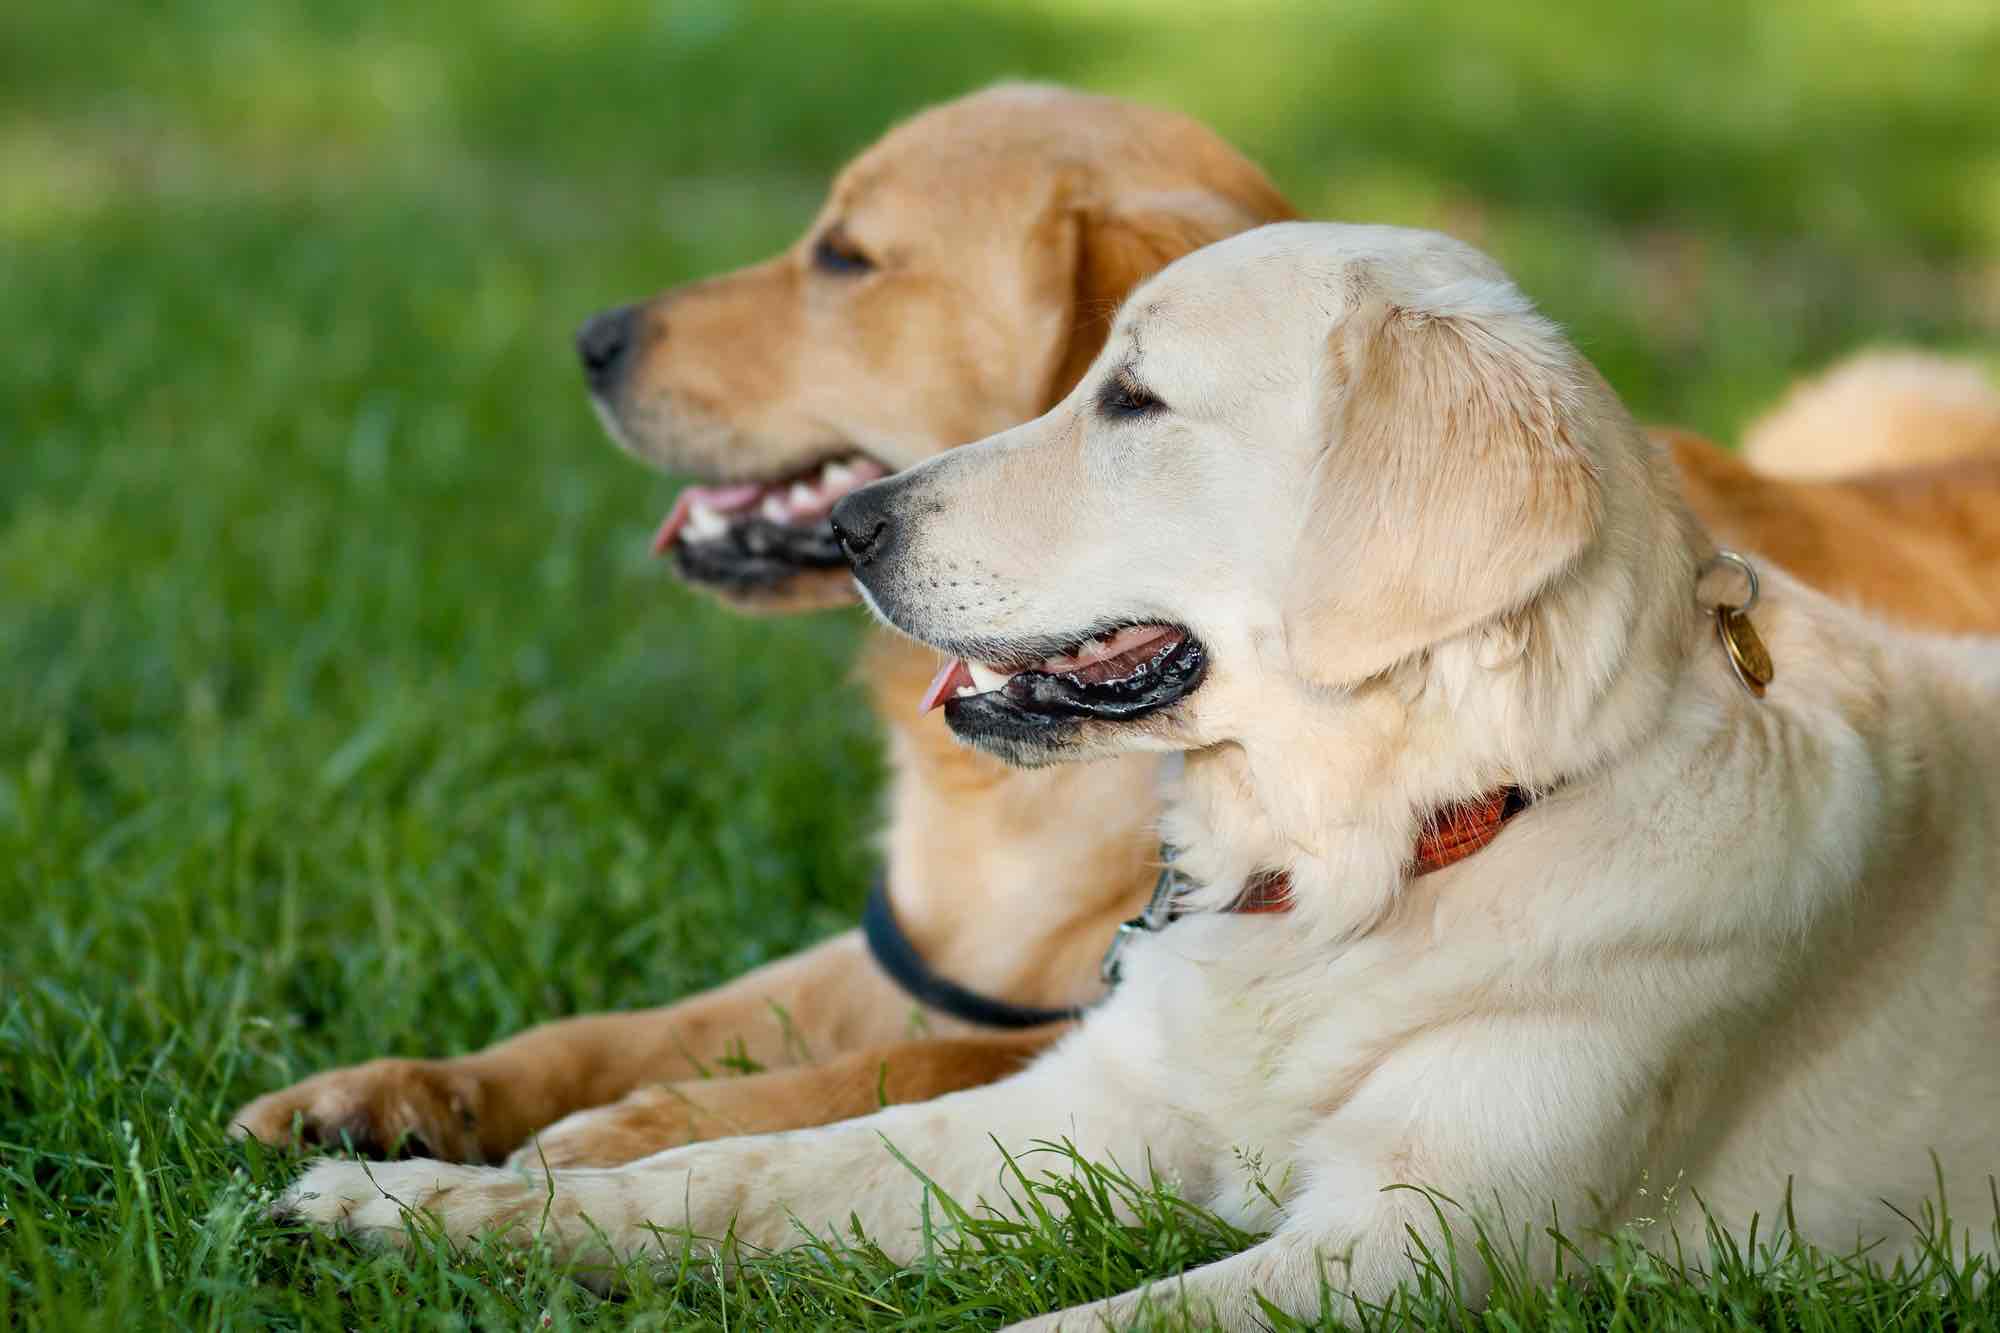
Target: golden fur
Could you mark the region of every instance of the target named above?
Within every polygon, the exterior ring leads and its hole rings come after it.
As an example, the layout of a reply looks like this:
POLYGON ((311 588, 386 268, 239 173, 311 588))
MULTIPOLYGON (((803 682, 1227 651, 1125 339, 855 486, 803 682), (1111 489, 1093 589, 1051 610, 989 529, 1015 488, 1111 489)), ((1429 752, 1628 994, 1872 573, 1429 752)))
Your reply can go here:
MULTIPOLYGON (((1684 494, 1698 514, 1726 541, 1757 552, 1835 597, 1912 626, 1961 633, 2000 631, 2000 452, 1814 480, 1779 479, 1761 475, 1742 459, 1686 432, 1655 430, 1654 435, 1670 445, 1684 494)), ((1923 443, 1933 454, 1942 453, 1943 438, 1933 433, 1923 443)), ((1968 448, 1984 447, 1976 432, 1960 441, 1968 448)), ((1895 436, 1869 447, 1879 450, 1894 448, 1895 436)))

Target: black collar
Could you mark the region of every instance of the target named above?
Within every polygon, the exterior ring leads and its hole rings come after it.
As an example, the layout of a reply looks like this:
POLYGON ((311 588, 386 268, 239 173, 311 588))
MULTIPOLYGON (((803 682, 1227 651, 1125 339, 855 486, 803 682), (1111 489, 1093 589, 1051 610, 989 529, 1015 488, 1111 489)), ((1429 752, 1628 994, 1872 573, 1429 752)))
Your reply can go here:
POLYGON ((887 889, 886 878, 878 877, 868 897, 863 922, 865 938, 874 961, 906 992, 923 1005, 977 1026, 1007 1029, 1024 1029, 1080 1018, 1083 1007, 1047 1008, 1018 1005, 974 992, 932 970, 896 920, 887 889))

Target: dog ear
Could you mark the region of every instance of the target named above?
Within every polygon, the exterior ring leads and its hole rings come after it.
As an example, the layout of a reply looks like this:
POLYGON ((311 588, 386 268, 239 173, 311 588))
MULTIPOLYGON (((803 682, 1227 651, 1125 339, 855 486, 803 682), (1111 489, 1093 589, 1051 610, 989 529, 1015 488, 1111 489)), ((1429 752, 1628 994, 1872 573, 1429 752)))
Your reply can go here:
POLYGON ((1421 648, 1517 610, 1589 545, 1600 527, 1602 499, 1589 433, 1616 427, 1623 410, 1600 402, 1609 392, 1550 322, 1535 314, 1509 284, 1498 284, 1439 309, 1415 310, 1364 292, 1330 338, 1327 438, 1307 537, 1339 560, 1337 578, 1320 566, 1306 590, 1314 636, 1330 632, 1343 659, 1367 652, 1379 669, 1421 648))
POLYGON ((1118 309, 1136 286, 1175 260, 1216 241, 1291 214, 1281 201, 1263 201, 1260 211, 1207 189, 1152 192, 1109 205, 1080 208, 1069 215, 1075 231, 1073 291, 1070 300, 1067 340, 1055 360, 1041 410, 1047 410, 1068 395, 1101 350, 1118 309))

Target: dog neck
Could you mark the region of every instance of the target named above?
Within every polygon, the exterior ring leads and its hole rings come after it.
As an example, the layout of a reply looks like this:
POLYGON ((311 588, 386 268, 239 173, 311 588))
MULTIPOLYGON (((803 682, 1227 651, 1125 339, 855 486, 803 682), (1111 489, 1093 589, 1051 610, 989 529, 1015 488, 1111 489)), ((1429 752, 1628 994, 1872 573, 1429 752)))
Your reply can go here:
POLYGON ((1627 423, 1601 468, 1606 512, 1600 532, 1575 561, 1509 612, 1424 648, 1366 680, 1330 690, 1303 671, 1280 675, 1255 693, 1276 704, 1239 723, 1237 740, 1193 752, 1162 820, 1197 891, 1190 906, 1220 909, 1256 875, 1280 871, 1290 877, 1303 938, 1344 939, 1368 932, 1389 913, 1410 876, 1410 855, 1426 816, 1439 808, 1509 784, 1532 794, 1584 784, 1659 729, 1693 642, 1695 571, 1708 546, 1681 503, 1666 458, 1627 423))
POLYGON ((1024 772, 954 741, 939 710, 918 716, 914 704, 937 665, 936 652, 887 631, 877 630, 860 665, 890 739, 890 814, 884 849, 887 886, 897 922, 931 969, 968 988, 1023 1005, 1065 1006, 1091 1002, 1101 993, 1096 966, 1116 927, 1147 901, 1157 870, 1160 759, 1146 754, 1024 772))

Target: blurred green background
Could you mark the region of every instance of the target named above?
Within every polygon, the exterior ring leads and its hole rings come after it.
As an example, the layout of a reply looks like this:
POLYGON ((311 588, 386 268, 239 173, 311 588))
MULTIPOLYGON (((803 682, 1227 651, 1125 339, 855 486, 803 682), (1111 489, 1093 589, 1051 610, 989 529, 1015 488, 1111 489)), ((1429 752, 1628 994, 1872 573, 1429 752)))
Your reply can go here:
POLYGON ((866 878, 879 755, 846 667, 857 615, 740 621, 677 588, 644 546, 673 489, 609 447, 586 409, 568 338, 589 311, 767 254, 799 231, 835 166, 908 112, 1006 75, 1053 79, 1173 105, 1215 123, 1312 215, 1440 226, 1488 247, 1572 333, 1641 414, 1728 437, 1790 379, 1867 342, 1910 341, 1991 356, 2000 324, 2000 10, 1989 0, 1797 0, 1677 5, 1035 2, 751 4, 714 0, 492 0, 479 4, 184 0, 146 5, 11 3, 0 16, 0 911, 0 1298, 67 1328, 159 1306, 194 1321, 287 1302, 303 1283, 251 1225, 233 1245, 197 1243, 237 1195, 218 1123, 241 1098, 330 1062, 460 1049, 559 1011, 657 1001, 715 981, 849 921, 866 878))

